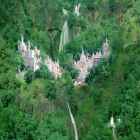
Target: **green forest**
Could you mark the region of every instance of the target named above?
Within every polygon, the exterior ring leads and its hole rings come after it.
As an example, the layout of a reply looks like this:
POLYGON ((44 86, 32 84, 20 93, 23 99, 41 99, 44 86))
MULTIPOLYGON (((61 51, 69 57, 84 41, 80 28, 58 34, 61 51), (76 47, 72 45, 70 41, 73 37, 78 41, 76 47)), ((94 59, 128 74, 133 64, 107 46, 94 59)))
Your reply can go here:
POLYGON ((0 140, 140 140, 140 47, 140 0, 0 0, 0 140), (31 55, 31 61, 26 56, 26 51, 31 55))

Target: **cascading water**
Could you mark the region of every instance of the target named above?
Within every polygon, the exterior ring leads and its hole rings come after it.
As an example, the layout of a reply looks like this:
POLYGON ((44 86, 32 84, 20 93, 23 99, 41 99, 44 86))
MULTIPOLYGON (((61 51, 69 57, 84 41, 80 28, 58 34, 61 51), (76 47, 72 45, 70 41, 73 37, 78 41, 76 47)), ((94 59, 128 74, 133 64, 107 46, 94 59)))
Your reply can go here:
POLYGON ((61 34, 60 39, 59 50, 60 51, 58 52, 63 51, 64 45, 66 45, 69 41, 69 31, 67 19, 64 23, 61 34))

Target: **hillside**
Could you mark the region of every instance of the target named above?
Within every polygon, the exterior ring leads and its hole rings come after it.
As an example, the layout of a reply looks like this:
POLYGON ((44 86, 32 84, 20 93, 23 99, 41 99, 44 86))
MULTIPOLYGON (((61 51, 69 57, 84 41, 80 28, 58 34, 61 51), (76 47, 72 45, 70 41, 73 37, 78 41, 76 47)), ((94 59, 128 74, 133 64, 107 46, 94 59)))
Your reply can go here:
POLYGON ((66 0, 29 0, 18 0, 4 1, 0 0, 0 85, 0 140, 139 140, 140 134, 140 40, 140 0, 66 0))

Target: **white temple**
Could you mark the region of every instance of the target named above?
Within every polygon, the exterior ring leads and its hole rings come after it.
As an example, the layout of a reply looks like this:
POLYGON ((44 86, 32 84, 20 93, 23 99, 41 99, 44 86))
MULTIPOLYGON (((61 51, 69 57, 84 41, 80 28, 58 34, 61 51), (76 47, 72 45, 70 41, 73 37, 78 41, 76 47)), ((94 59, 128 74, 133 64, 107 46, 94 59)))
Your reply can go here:
POLYGON ((116 129, 116 123, 115 123, 113 115, 112 115, 110 119, 109 126, 112 130, 112 135, 114 140, 117 140, 116 129))
POLYGON ((76 5, 74 11, 75 15, 78 16, 80 15, 80 3, 76 5))
POLYGON ((103 43, 102 50, 98 52, 97 51, 94 55, 94 52, 90 57, 88 53, 87 56, 82 49, 82 52, 80 56, 80 59, 79 60, 74 62, 74 66, 79 72, 79 74, 74 83, 75 86, 79 85, 83 85, 85 82, 85 80, 88 74, 89 74, 89 70, 92 68, 95 68, 99 63, 102 58, 108 59, 106 58, 108 58, 110 54, 109 43, 108 45, 108 41, 106 38, 106 42, 103 43))
POLYGON ((40 67, 41 59, 40 54, 40 50, 38 50, 35 46, 35 49, 31 49, 31 45, 30 42, 26 43, 25 44, 24 39, 22 35, 21 40, 18 45, 18 49, 21 54, 24 61, 25 66, 30 68, 34 71, 38 70, 40 67))
POLYGON ((49 70, 53 75, 55 78, 56 79, 60 77, 61 77, 62 73, 62 68, 61 70, 60 66, 58 62, 54 62, 48 55, 45 61, 45 65, 46 64, 49 70))
POLYGON ((78 71, 79 69, 79 74, 74 83, 75 86, 84 84, 86 78, 89 73, 89 71, 91 68, 96 66, 99 62, 102 57, 102 56, 101 52, 96 52, 95 54, 93 53, 90 57, 88 53, 86 56, 84 52, 83 49, 79 60, 74 62, 74 66, 78 71))
POLYGON ((63 25, 61 34, 60 39, 59 50, 60 51, 58 52, 63 51, 64 44, 65 46, 69 41, 69 31, 67 19, 64 23, 64 25, 63 25))

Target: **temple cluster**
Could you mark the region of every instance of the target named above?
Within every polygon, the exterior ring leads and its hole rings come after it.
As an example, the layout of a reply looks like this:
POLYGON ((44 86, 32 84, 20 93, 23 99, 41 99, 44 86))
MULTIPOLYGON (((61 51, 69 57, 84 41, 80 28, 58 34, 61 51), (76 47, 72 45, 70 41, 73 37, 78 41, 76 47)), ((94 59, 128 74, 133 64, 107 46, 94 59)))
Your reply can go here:
POLYGON ((80 54, 80 58, 79 60, 74 62, 74 66, 79 72, 79 74, 74 83, 75 86, 84 84, 86 78, 89 73, 89 71, 91 68, 95 68, 97 66, 101 59, 104 59, 102 58, 107 59, 109 57, 110 53, 109 44, 107 38, 105 42, 104 42, 102 46, 102 50, 98 52, 97 51, 94 55, 94 53, 90 56, 89 54, 85 54, 83 50, 82 51, 81 56, 80 54))
POLYGON ((20 39, 18 46, 18 49, 21 54, 24 61, 25 66, 30 68, 34 71, 38 70, 40 67, 41 60, 40 53, 40 49, 39 51, 36 47, 33 49, 31 49, 31 45, 30 42, 26 43, 24 41, 23 37, 21 37, 21 41, 20 39))
MULTIPOLYGON (((82 52, 78 61, 74 61, 74 66, 79 72, 78 76, 75 80, 74 84, 75 86, 84 84, 87 76, 88 75, 91 68, 95 68, 99 63, 101 59, 106 59, 109 57, 110 53, 109 44, 107 38, 106 41, 103 43, 101 51, 91 54, 93 55, 85 54, 83 49, 82 52)), ((39 51, 36 47, 33 49, 31 49, 31 45, 30 42, 26 43, 24 41, 23 37, 21 37, 21 41, 19 42, 18 49, 21 54, 24 61, 25 66, 31 68, 34 72, 40 68, 41 59, 40 54, 40 49, 39 51)), ((56 79, 62 76, 62 70, 60 67, 59 63, 54 61, 48 56, 47 57, 45 60, 45 65, 47 65, 48 69, 53 75, 55 79, 56 79)))
MULTIPOLYGON (((107 41, 103 42, 102 49, 99 51, 91 55, 87 54, 84 53, 84 50, 82 50, 82 52, 78 61, 74 61, 73 66, 74 64, 75 69, 76 69, 80 72, 75 80, 74 85, 81 85, 85 83, 85 80, 88 75, 91 68, 95 68, 99 63, 101 59, 108 59, 108 58, 110 54, 109 43, 107 39, 105 40, 107 41)), ((32 49, 31 48, 30 42, 26 43, 25 44, 24 40, 22 36, 20 43, 19 41, 18 49, 22 56, 26 67, 28 67, 35 71, 40 68, 41 59, 40 56, 40 50, 39 50, 35 47, 36 48, 32 49)), ((55 78, 56 79, 62 75, 62 70, 58 62, 54 62, 48 55, 47 58, 45 60, 45 66, 46 64, 48 68, 55 78)), ((65 19, 60 38, 59 51, 59 52, 63 51, 64 47, 69 41, 69 31, 67 19, 65 19)), ((74 10, 74 14, 77 16, 81 15, 80 14, 80 3, 79 3, 75 5, 74 10)), ((68 11, 65 9, 62 10, 65 17, 69 16, 68 15, 68 11)))
POLYGON ((55 78, 56 79, 60 77, 61 77, 62 73, 62 68, 61 70, 60 66, 58 62, 54 62, 48 55, 45 61, 45 65, 46 64, 49 70, 53 75, 55 78))

